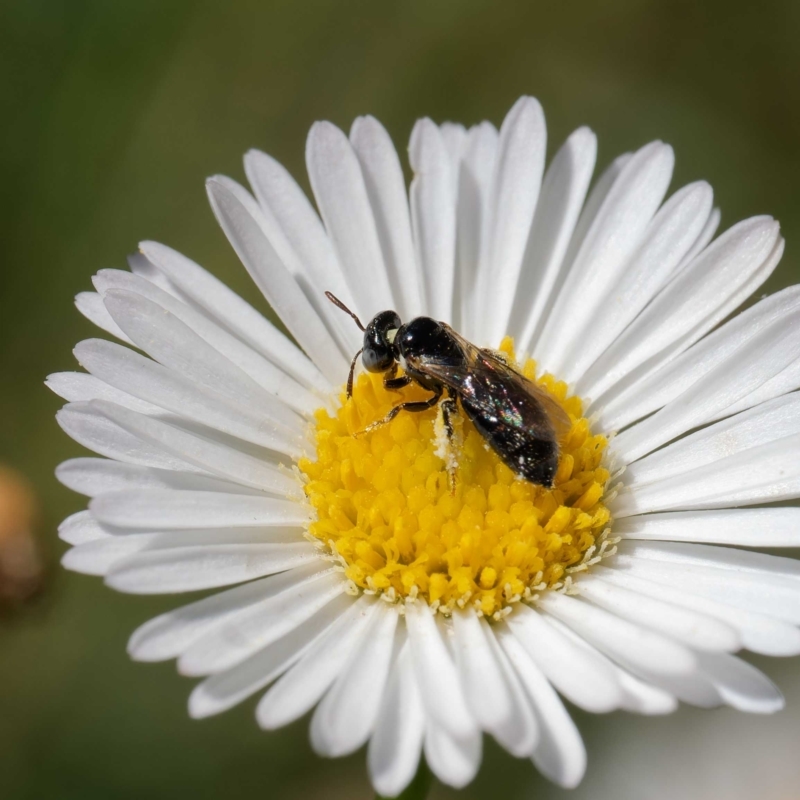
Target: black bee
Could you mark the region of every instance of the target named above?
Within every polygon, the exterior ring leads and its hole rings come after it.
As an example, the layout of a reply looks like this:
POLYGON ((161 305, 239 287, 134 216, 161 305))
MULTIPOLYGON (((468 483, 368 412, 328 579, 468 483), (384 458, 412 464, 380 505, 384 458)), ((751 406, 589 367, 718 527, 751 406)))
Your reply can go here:
POLYGON ((366 370, 375 373, 385 373, 384 387, 395 391, 413 382, 434 393, 428 400, 399 403, 381 420, 369 426, 368 430, 389 422, 401 411, 422 412, 440 403, 446 432, 453 437, 452 417, 456 411, 456 399, 477 430, 509 468, 529 482, 551 488, 558 465, 560 440, 570 429, 570 420, 565 411, 549 393, 516 371, 497 352, 479 348, 462 337, 446 324, 427 317, 418 317, 403 325, 397 312, 388 310, 378 313, 365 328, 357 316, 332 294, 326 291, 328 299, 352 317, 364 334, 364 344, 352 360, 347 385, 348 398, 352 394, 354 370, 359 355, 366 370), (399 365, 405 374, 397 376, 399 365))

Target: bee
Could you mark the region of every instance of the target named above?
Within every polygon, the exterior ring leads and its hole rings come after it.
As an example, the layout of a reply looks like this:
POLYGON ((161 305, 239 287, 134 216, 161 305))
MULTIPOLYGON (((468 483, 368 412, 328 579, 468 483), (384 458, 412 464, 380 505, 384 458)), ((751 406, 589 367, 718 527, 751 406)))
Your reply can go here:
POLYGON ((513 472, 532 483, 551 489, 559 460, 559 441, 569 432, 571 424, 566 412, 548 392, 518 372, 497 353, 472 344, 446 324, 421 315, 404 324, 394 310, 379 312, 365 327, 357 316, 330 292, 325 292, 329 300, 352 317, 364 335, 363 345, 352 360, 347 382, 347 397, 352 395, 355 366, 360 355, 365 369, 373 373, 384 373, 383 387, 393 391, 414 383, 432 392, 431 398, 422 401, 402 402, 392 408, 384 418, 370 425, 367 431, 388 423, 400 412, 421 412, 439 405, 448 439, 453 437, 453 418, 459 402, 464 413, 487 443, 513 472))

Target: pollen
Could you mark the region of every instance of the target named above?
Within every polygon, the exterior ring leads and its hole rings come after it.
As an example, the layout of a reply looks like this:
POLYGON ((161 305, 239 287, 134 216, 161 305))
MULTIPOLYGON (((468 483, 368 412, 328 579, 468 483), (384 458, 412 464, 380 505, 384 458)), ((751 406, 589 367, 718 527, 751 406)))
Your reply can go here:
MULTIPOLYGON (((579 397, 569 395, 566 384, 547 374, 536 377, 536 364, 531 358, 517 368, 527 377, 548 390, 570 416, 571 429, 560 443, 560 461, 551 490, 524 480, 507 467, 459 409, 451 441, 443 440, 441 410, 434 408, 420 413, 400 412, 390 423, 363 432, 398 403, 427 399, 431 393, 413 384, 399 392, 384 389, 382 374, 360 374, 350 399, 343 393, 335 416, 323 408, 315 413, 315 458, 300 459, 299 467, 306 480, 305 493, 316 513, 308 533, 341 562, 355 590, 382 595, 389 601, 423 600, 444 614, 469 604, 488 617, 499 619, 513 603, 534 598, 537 591, 569 585, 569 574, 585 567, 609 530, 610 514, 603 501, 610 473, 603 465, 607 441, 604 435, 593 433, 579 397)), ((499 349, 516 365, 513 342, 507 337, 499 349)))

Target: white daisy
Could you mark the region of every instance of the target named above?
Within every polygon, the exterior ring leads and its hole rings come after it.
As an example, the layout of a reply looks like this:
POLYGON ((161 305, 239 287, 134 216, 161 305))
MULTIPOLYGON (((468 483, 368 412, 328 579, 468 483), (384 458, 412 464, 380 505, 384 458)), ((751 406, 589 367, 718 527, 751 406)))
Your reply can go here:
POLYGON ((791 286, 725 321, 769 277, 783 250, 778 224, 767 216, 743 221, 712 241, 720 218, 707 183, 690 183, 665 200, 673 167, 673 150, 659 141, 616 159, 587 194, 595 163, 596 137, 585 127, 570 135, 545 172, 544 114, 535 99, 522 98, 498 131, 488 122, 472 128, 420 120, 408 145, 414 177, 407 195, 400 162, 386 131, 371 117, 356 119, 349 137, 328 122, 313 125, 307 143, 308 170, 319 215, 283 167, 264 153, 248 152, 244 165, 255 197, 227 177, 210 178, 207 187, 214 213, 246 268, 297 344, 193 261, 162 245, 145 241, 127 271, 101 270, 76 305, 121 344, 95 339, 79 343, 75 356, 88 373, 53 374, 47 384, 69 402, 57 416, 67 434, 105 458, 78 458, 58 467, 60 481, 93 499, 61 526, 67 568, 103 576, 112 588, 135 593, 175 593, 238 585, 162 615, 134 632, 128 650, 139 661, 177 660, 182 674, 204 677, 188 704, 194 718, 216 714, 261 691, 255 715, 262 728, 275 729, 311 711, 312 747, 327 757, 347 754, 366 744, 371 781, 382 795, 397 795, 413 778, 422 754, 440 781, 462 787, 477 773, 484 731, 562 786, 576 786, 585 771, 585 747, 558 694, 586 710, 662 714, 686 703, 772 713, 783 699, 767 677, 731 654, 740 649, 777 656, 800 653, 800 570, 793 560, 722 546, 800 546, 800 509, 776 504, 800 496, 800 289, 791 286), (361 432, 402 399, 430 396, 418 386, 389 393, 380 375, 358 372, 352 399, 342 390, 362 336, 352 319, 325 299, 329 289, 364 320, 394 308, 405 322, 422 313, 446 322, 477 346, 500 347, 571 416, 552 490, 518 479, 460 413, 453 447, 442 441, 439 412, 401 413, 388 425, 361 432), (455 465, 455 491, 448 482, 445 458, 455 465))

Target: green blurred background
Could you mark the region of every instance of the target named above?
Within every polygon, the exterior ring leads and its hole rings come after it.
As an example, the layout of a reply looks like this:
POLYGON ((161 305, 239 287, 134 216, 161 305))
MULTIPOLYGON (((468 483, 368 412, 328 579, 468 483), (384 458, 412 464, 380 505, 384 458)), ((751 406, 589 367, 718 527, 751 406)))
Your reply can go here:
MULTIPOLYGON (((674 145, 678 161, 673 187, 702 177, 713 183, 725 226, 743 217, 767 212, 780 219, 789 246, 767 289, 778 289, 800 278, 800 2, 572 1, 410 0, 400 3, 359 0, 234 0, 223 3, 157 2, 153 0, 21 0, 0 5, 0 461, 21 470, 34 484, 42 510, 37 532, 49 569, 39 598, 0 614, 0 798, 45 798, 370 798, 362 754, 333 762, 311 755, 304 721, 276 734, 257 731, 252 702, 204 723, 188 720, 184 706, 191 684, 170 665, 136 665, 125 654, 126 638, 135 625, 174 604, 170 599, 127 597, 105 590, 100 580, 64 572, 56 565, 64 548, 54 533, 61 518, 81 508, 84 501, 57 484, 52 473, 58 461, 81 453, 53 422, 59 401, 41 385, 47 373, 73 368, 72 344, 95 333, 72 307, 73 294, 90 288, 90 276, 101 267, 120 267, 141 238, 162 239, 205 265, 263 308, 207 207, 202 179, 218 171, 243 179, 240 156, 250 146, 264 149, 286 164, 305 186, 303 154, 306 131, 315 119, 327 118, 347 129, 354 116, 369 112, 382 119, 402 151, 415 117, 498 123, 520 93, 536 94, 546 110, 552 149, 578 125, 589 124, 600 136, 600 167, 617 154, 659 137, 674 145)), ((479 778, 459 796, 473 798, 800 798, 800 661, 757 661, 787 692, 788 708, 775 718, 753 718, 730 711, 700 712, 685 708, 665 721, 617 714, 601 719, 575 712, 591 755, 582 788, 570 794, 549 786, 526 762, 515 761, 490 744, 479 778)), ((437 799, 456 795, 437 788, 437 799)))

